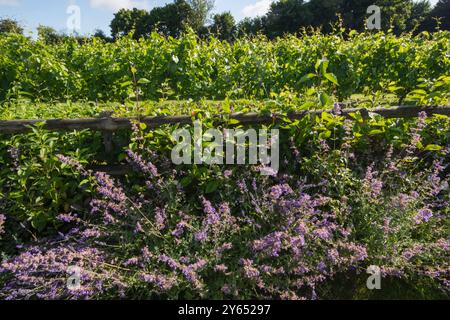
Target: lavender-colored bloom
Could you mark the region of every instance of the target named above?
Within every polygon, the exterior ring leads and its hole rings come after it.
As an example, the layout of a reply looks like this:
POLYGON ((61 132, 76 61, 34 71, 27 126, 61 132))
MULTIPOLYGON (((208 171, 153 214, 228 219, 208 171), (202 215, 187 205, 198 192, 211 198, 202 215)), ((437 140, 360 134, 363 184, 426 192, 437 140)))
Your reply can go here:
POLYGON ((167 264, 171 269, 176 270, 179 268, 179 263, 172 258, 164 254, 158 257, 158 261, 162 262, 167 264))
POLYGON ((231 250, 233 247, 234 246, 230 243, 226 243, 222 245, 216 249, 216 255, 220 256, 224 251, 231 250))
POLYGON ((225 171, 224 172, 224 177, 228 179, 232 176, 232 172, 231 170, 227 170, 225 171))
POLYGON ((98 184, 97 188, 97 192, 104 197, 117 202, 117 204, 110 204, 111 209, 112 209, 118 213, 124 213, 123 210, 124 210, 123 206, 127 199, 127 197, 123 191, 120 187, 116 187, 114 180, 107 174, 103 172, 97 172, 94 176, 96 179, 98 184))
POLYGON ((338 250, 333 248, 328 250, 327 256, 329 259, 333 264, 337 264, 339 260, 340 256, 338 250))
POLYGON ((167 216, 165 210, 160 208, 156 208, 155 211, 155 218, 156 226, 160 231, 165 229, 166 225, 167 216))
POLYGON ((227 284, 226 284, 222 286, 221 290, 224 294, 228 295, 231 294, 231 289, 229 285, 227 284))
POLYGON ((429 209, 425 208, 418 211, 418 212, 414 219, 416 224, 421 224, 425 222, 428 222, 433 216, 433 212, 429 209))
POLYGON ((125 261, 123 265, 127 267, 130 266, 135 266, 139 263, 139 259, 136 257, 132 257, 134 258, 131 258, 126 261, 125 261))
POLYGON ((272 187, 270 193, 270 197, 275 200, 279 199, 281 196, 291 194, 294 192, 288 184, 279 184, 281 185, 276 185, 272 187))
POLYGON ((336 115, 338 115, 338 116, 342 114, 342 107, 340 103, 334 103, 333 109, 333 113, 336 115))
POLYGON ((331 149, 330 148, 326 141, 327 140, 321 139, 320 138, 319 143, 320 147, 322 151, 327 152, 331 149))
POLYGON ((142 252, 142 256, 145 262, 146 261, 149 262, 152 257, 153 259, 153 255, 148 248, 149 247, 145 247, 140 251, 142 252))
POLYGON ((182 236, 187 225, 188 224, 184 221, 182 221, 178 223, 175 229, 172 233, 173 236, 178 238, 182 236))
POLYGON ((260 274, 259 270, 254 267, 253 264, 253 260, 249 259, 241 259, 241 264, 243 265, 244 269, 244 275, 248 278, 252 279, 256 279, 258 278, 260 274))
POLYGON ((156 285, 158 288, 164 292, 167 291, 171 289, 175 286, 177 281, 176 277, 168 277, 157 273, 149 274, 148 273, 142 275, 142 280, 148 283, 156 285))
POLYGON ((216 213, 216 209, 212 206, 211 202, 207 200, 204 198, 202 198, 203 208, 204 213, 211 215, 216 213))
POLYGON ((7 150, 12 160, 12 167, 13 171, 17 171, 19 167, 20 163, 20 156, 21 152, 20 148, 14 147, 9 147, 8 150, 7 150))
POLYGON ((57 220, 68 223, 73 222, 78 220, 78 219, 77 215, 68 213, 70 214, 61 214, 57 216, 57 220))
POLYGON ((194 238, 195 236, 195 240, 199 242, 203 242, 207 239, 207 235, 206 231, 202 230, 204 231, 202 231, 195 233, 194 238))
POLYGON ((138 234, 139 233, 143 233, 145 232, 140 222, 138 221, 136 224, 135 228, 134 233, 138 234))
POLYGON ((223 215, 229 215, 231 211, 228 203, 222 203, 219 208, 219 212, 223 215))
POLYGON ((381 180, 375 179, 371 182, 371 187, 372 193, 375 197, 381 194, 381 191, 383 187, 383 184, 381 180))
POLYGON ((82 239, 83 238, 85 239, 90 238, 97 238, 102 236, 102 234, 98 229, 94 228, 89 228, 81 232, 82 239))
POLYGON ((313 231, 313 235, 323 240, 329 240, 331 238, 331 234, 329 229, 325 228, 320 228, 313 231))
POLYGON ((254 241, 253 246, 253 250, 257 252, 263 251, 267 252, 270 256, 274 257, 278 257, 281 250, 283 246, 283 241, 286 237, 284 233, 282 232, 275 232, 259 240, 254 241))
POLYGON ((376 179, 377 172, 373 171, 373 167, 372 165, 367 168, 367 169, 364 181, 364 184, 366 188, 369 192, 371 197, 377 198, 381 193, 383 186, 382 180, 376 179))
POLYGON ((149 162, 143 161, 142 156, 136 153, 131 150, 127 150, 128 160, 130 162, 134 164, 138 169, 144 173, 149 174, 153 177, 157 177, 158 175, 158 171, 156 167, 156 166, 149 162))
POLYGON ((226 273, 228 271, 228 267, 227 266, 223 264, 218 264, 220 265, 216 265, 214 268, 215 271, 218 272, 226 273))
POLYGON ((0 289, 0 295, 6 299, 32 299, 34 298, 52 300, 59 299, 84 299, 103 293, 101 289, 107 280, 114 282, 114 276, 108 271, 101 268, 105 258, 104 254, 97 249, 79 245, 75 243, 70 244, 68 243, 61 244, 48 242, 44 245, 42 244, 37 246, 27 247, 26 250, 14 258, 3 262, 1 266, 3 271, 10 273, 11 277, 0 289), (82 289, 78 290, 71 290, 67 288, 67 271, 70 266, 79 266, 81 270, 82 289))
POLYGON ((84 172, 84 169, 80 162, 75 159, 62 155, 57 155, 57 157, 60 162, 65 164, 79 171, 80 172, 84 172))

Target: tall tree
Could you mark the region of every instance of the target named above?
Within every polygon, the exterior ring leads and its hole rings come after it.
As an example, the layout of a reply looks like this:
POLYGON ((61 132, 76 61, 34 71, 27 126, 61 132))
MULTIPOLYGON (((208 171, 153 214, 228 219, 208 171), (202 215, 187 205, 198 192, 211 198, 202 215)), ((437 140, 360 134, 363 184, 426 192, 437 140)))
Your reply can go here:
POLYGON ((367 10, 370 5, 374 4, 374 0, 344 0, 341 5, 339 12, 343 20, 346 27, 351 29, 360 31, 364 30, 366 24, 367 14, 367 10))
POLYGON ((233 37, 236 29, 236 23, 234 18, 231 12, 225 12, 223 13, 214 15, 213 19, 213 23, 211 27, 211 32, 215 35, 222 40, 226 40, 230 41, 233 37))
POLYGON ((15 20, 8 18, 2 18, 4 19, 0 19, 0 33, 11 33, 22 34, 24 30, 23 29, 21 25, 15 20))
POLYGON ((111 42, 112 40, 111 38, 106 35, 104 31, 100 29, 96 29, 93 34, 92 37, 94 38, 98 38, 104 40, 106 42, 111 42))
POLYGON ((330 31, 332 27, 331 25, 336 22, 338 18, 337 14, 341 12, 341 9, 343 5, 343 0, 310 0, 307 4, 307 6, 312 15, 312 19, 310 25, 317 27, 322 27, 323 31, 326 32, 330 31))
POLYGON ((193 12, 190 18, 190 25, 194 30, 198 30, 202 28, 208 21, 211 12, 214 8, 215 4, 215 0, 187 0, 188 4, 189 4, 193 11, 193 12))
POLYGON ((56 44, 65 36, 58 34, 58 32, 53 28, 48 26, 40 25, 37 28, 38 35, 38 39, 46 43, 47 44, 56 44))
POLYGON ((285 33, 293 33, 298 32, 300 28, 311 24, 313 20, 313 17, 310 9, 303 0, 283 0, 272 3, 269 11, 266 17, 266 33, 271 37, 281 36, 285 33))
POLYGON ((247 17, 240 21, 238 25, 237 26, 237 36, 255 35, 259 33, 265 33, 266 31, 266 18, 265 16, 263 17, 249 18, 247 17))
POLYGON ((112 21, 110 25, 111 31, 112 36, 115 38, 126 35, 133 31, 133 37, 138 38, 147 34, 146 25, 149 18, 149 14, 147 11, 134 8, 130 10, 126 9, 122 9, 115 13, 112 21))
POLYGON ((430 2, 427 0, 419 0, 421 1, 414 2, 412 8, 410 17, 408 17, 407 24, 407 29, 408 31, 413 30, 419 30, 419 31, 423 30, 425 24, 427 19, 429 19, 432 8, 430 2))
POLYGON ((440 28, 443 30, 450 30, 450 0, 439 0, 439 1, 434 8, 431 13, 431 17, 438 18, 440 21, 440 28))
POLYGON ((177 37, 189 26, 191 26, 191 18, 193 14, 193 10, 189 4, 184 0, 177 0, 174 2, 161 7, 155 7, 150 13, 146 22, 147 31, 150 32, 155 30, 167 36, 177 37))
POLYGON ((413 4, 413 0, 376 0, 374 4, 381 8, 381 25, 383 30, 391 29, 397 34, 407 30, 407 22, 412 13, 413 4))

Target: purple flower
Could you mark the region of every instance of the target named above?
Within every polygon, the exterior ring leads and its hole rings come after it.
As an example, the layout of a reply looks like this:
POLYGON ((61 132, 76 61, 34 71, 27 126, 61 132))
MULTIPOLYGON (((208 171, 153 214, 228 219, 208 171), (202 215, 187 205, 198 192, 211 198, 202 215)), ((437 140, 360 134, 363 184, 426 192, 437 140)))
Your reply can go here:
POLYGON ((216 255, 220 256, 224 251, 231 250, 233 247, 234 246, 230 243, 224 243, 224 244, 217 248, 216 251, 216 255))
POLYGON ((232 176, 232 171, 231 170, 228 170, 224 171, 224 177, 228 179, 229 178, 232 176))
POLYGON ((73 222, 78 220, 78 219, 77 215, 73 215, 69 213, 70 214, 61 214, 57 216, 57 220, 68 223, 73 222))
POLYGON ((229 285, 227 284, 226 284, 222 286, 221 290, 224 294, 228 295, 231 294, 231 289, 229 285))
POLYGON ((175 276, 171 277, 169 277, 156 273, 148 274, 148 273, 142 275, 142 280, 148 283, 156 285, 160 289, 163 291, 167 291, 174 287, 176 284, 177 280, 175 276))
POLYGON ((272 187, 270 193, 270 197, 275 200, 278 200, 281 196, 293 193, 292 189, 291 188, 288 184, 279 184, 281 185, 276 185, 272 187))
POLYGON ((342 114, 342 107, 340 103, 334 103, 333 109, 333 113, 336 115, 338 115, 338 116, 342 114))
POLYGON ((164 254, 158 257, 158 261, 162 262, 167 264, 171 269, 176 270, 179 268, 179 263, 172 258, 164 254))
POLYGON ((313 235, 323 240, 329 240, 331 238, 331 234, 329 229, 325 228, 321 228, 313 231, 313 235))
POLYGON ((142 156, 136 153, 131 150, 127 150, 128 160, 129 162, 133 164, 141 171, 146 174, 150 174, 151 176, 156 177, 158 176, 158 171, 156 167, 152 163, 144 161, 142 158, 142 156))
POLYGON ((134 233, 138 234, 139 233, 143 233, 145 232, 140 222, 138 221, 136 224, 135 228, 134 233))
POLYGON ((84 172, 84 169, 80 162, 72 158, 62 155, 57 155, 58 160, 62 163, 75 169, 81 172, 84 172))
POLYGON ((207 235, 206 231, 200 231, 195 234, 195 240, 199 242, 203 242, 207 239, 207 235))
POLYGON ((128 266, 134 266, 138 264, 139 260, 137 257, 132 257, 134 258, 131 258, 126 261, 125 261, 123 265, 127 267, 128 266))
POLYGON ((212 215, 216 213, 216 211, 214 207, 212 206, 211 202, 207 200, 203 197, 202 199, 203 207, 203 211, 208 215, 212 215))
POLYGON ((433 214, 431 210, 426 208, 418 211, 418 212, 414 219, 416 224, 421 224, 425 222, 428 222, 433 216, 433 214))
POLYGON ((155 211, 155 218, 156 226, 160 231, 165 229, 166 225, 165 226, 167 217, 164 209, 158 208, 156 208, 155 211))
POLYGON ((373 165, 372 165, 367 168, 367 169, 364 181, 364 185, 366 190, 367 190, 371 197, 377 198, 381 193, 383 186, 383 184, 381 180, 375 178, 378 174, 378 172, 374 171, 373 170, 373 165))
POLYGON ((182 236, 187 225, 188 224, 184 221, 182 221, 178 223, 175 229, 172 233, 173 236, 178 238, 182 236))
POLYGON ((241 259, 241 264, 243 265, 244 269, 244 274, 247 278, 252 279, 258 279, 258 278, 260 274, 259 270, 254 267, 253 266, 253 260, 247 259, 241 259))
POLYGON ((216 265, 214 268, 215 271, 218 272, 226 273, 228 271, 228 267, 227 266, 223 264, 218 264, 220 265, 216 265))

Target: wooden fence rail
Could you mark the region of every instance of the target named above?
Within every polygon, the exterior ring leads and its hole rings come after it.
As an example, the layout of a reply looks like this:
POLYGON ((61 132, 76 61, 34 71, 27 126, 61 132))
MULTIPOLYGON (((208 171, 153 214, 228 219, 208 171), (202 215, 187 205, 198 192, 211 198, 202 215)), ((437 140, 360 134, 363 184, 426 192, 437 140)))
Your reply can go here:
MULTIPOLYGON (((118 130, 125 129, 131 129, 133 120, 138 120, 146 124, 148 128, 156 128, 163 125, 186 124, 192 124, 192 117, 187 115, 181 116, 163 116, 136 118, 130 118, 112 117, 112 112, 103 112, 99 118, 79 119, 54 119, 32 120, 18 120, 0 121, 0 134, 16 134, 25 133, 31 130, 30 126, 44 122, 44 128, 53 131, 67 131, 89 129, 102 132, 105 151, 106 155, 111 155, 114 150, 113 133, 118 130)), ((360 108, 342 109, 342 115, 348 117, 350 113, 359 113, 365 118, 369 117, 369 113, 375 113, 387 118, 413 118, 418 116, 420 112, 424 111, 429 115, 437 114, 450 116, 450 105, 444 106, 404 106, 385 108, 364 109, 360 108)), ((275 113, 271 115, 266 115, 255 113, 236 113, 229 116, 230 119, 238 120, 240 124, 268 124, 279 121, 286 116, 275 113)), ((96 171, 106 172, 114 176, 119 176, 124 175, 132 169, 129 165, 121 165, 107 165, 93 166, 89 167, 91 170, 96 171)), ((332 110, 310 110, 290 113, 286 117, 292 120, 301 119, 308 116, 320 115, 323 112, 332 112, 332 110)))
MULTIPOLYGON (((14 120, 0 121, 0 134, 11 134, 24 133, 30 131, 29 127, 40 122, 45 122, 44 128, 53 131, 66 131, 88 129, 106 132, 112 132, 123 129, 131 129, 131 124, 133 120, 138 120, 138 118, 134 118, 112 117, 111 112, 98 118, 78 119, 51 119, 29 120, 14 120)), ((363 109, 359 108, 343 109, 342 114, 347 117, 350 113, 360 112, 366 118, 369 112, 378 114, 387 118, 410 118, 417 117, 420 112, 425 111, 428 115, 437 114, 450 116, 450 105, 444 106, 404 106, 385 108, 363 109)), ((139 121, 145 123, 148 128, 154 128, 170 124, 192 124, 192 117, 187 115, 182 116, 165 116, 145 117, 139 118, 139 121)), ((266 115, 255 113, 236 113, 230 115, 230 119, 238 120, 242 124, 258 124, 271 123, 279 120, 283 117, 279 114, 266 115)), ((330 110, 313 110, 288 113, 287 117, 292 120, 298 119, 315 114, 319 115, 323 112, 333 112, 330 110)))

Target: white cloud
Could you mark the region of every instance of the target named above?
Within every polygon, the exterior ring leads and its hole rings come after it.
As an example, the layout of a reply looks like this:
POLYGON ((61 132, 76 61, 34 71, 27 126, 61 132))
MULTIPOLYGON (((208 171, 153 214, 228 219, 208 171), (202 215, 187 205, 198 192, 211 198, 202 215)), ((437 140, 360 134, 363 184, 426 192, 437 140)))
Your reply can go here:
POLYGON ((20 0, 0 0, 0 6, 18 6, 20 4, 19 1, 20 0))
POLYGON ((268 12, 270 8, 270 6, 273 1, 274 0, 260 0, 253 4, 247 6, 243 8, 242 13, 244 17, 248 17, 253 18, 258 16, 262 16, 268 12))
POLYGON ((107 9, 115 12, 123 8, 128 9, 136 8, 143 9, 149 9, 149 4, 147 0, 90 0, 90 5, 94 8, 98 8, 107 9))

